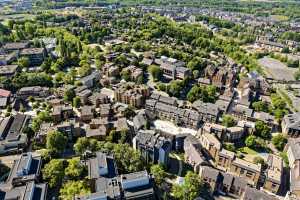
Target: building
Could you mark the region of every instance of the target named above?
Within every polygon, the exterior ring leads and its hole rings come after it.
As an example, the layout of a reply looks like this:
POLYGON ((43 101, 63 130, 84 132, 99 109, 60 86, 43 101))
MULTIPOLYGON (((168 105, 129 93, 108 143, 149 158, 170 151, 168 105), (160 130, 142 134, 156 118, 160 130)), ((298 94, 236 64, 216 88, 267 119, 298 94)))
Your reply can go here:
POLYGON ((199 172, 200 168, 200 166, 207 164, 207 161, 204 155, 203 154, 203 148, 198 140, 193 136, 187 136, 184 140, 184 147, 185 157, 185 161, 192 166, 195 172, 199 172))
POLYGON ((88 101, 92 104, 97 108, 102 104, 106 104, 110 103, 110 99, 108 95, 101 93, 93 93, 92 95, 88 97, 88 101))
POLYGON ((100 72, 97 70, 93 72, 89 75, 84 77, 79 80, 82 84, 88 88, 90 88, 94 87, 95 84, 99 82, 100 78, 100 72))
MULTIPOLYGON (((33 181, 28 182, 22 186, 14 187, 4 192, 3 191, 4 195, 3 196, 4 200, 27 200, 31 199, 38 200, 45 200, 47 195, 47 184, 40 184, 42 183, 37 184, 33 181)), ((1 194, 0 197, 1 199, 1 194)))
POLYGON ((201 120, 206 120, 210 119, 206 117, 206 114, 202 115, 204 113, 200 113, 194 110, 188 109, 186 109, 178 107, 176 99, 171 98, 160 95, 153 93, 150 98, 151 99, 146 100, 146 106, 145 104, 146 111, 159 118, 163 120, 173 121, 172 122, 178 125, 184 126, 197 129, 200 125, 201 120))
POLYGON ((56 122, 57 123, 62 121, 73 117, 74 115, 73 109, 72 106, 60 105, 58 106, 54 106, 53 108, 52 115, 54 122, 56 122))
POLYGON ((282 177, 283 171, 283 162, 281 157, 272 154, 268 156, 267 162, 268 166, 265 183, 264 184, 264 188, 269 191, 276 194, 279 190, 281 186, 282 177))
POLYGON ((130 105, 134 107, 140 108, 140 107, 144 106, 146 98, 150 95, 150 93, 149 88, 145 85, 136 85, 135 83, 129 82, 131 83, 121 84, 120 84, 114 93, 115 99, 116 101, 130 105))
POLYGON ((45 87, 37 86, 32 86, 28 87, 24 87, 20 89, 19 90, 17 93, 18 98, 24 99, 24 100, 31 96, 37 98, 44 98, 50 95, 50 91, 49 88, 45 87))
POLYGON ((219 118, 221 113, 219 108, 217 105, 210 103, 205 103, 199 100, 193 103, 192 108, 196 110, 200 114, 202 123, 203 122, 209 122, 214 123, 218 122, 219 118))
POLYGON ((252 188, 248 186, 247 188, 246 186, 245 192, 241 195, 240 199, 243 200, 278 200, 280 199, 276 197, 276 196, 268 194, 268 193, 258 190, 254 188, 252 188))
POLYGON ((237 126, 231 127, 226 127, 218 124, 212 123, 205 123, 203 127, 200 129, 200 133, 207 133, 212 134, 218 138, 220 140, 226 142, 237 142, 244 137, 245 131, 246 130, 242 127, 237 126))
POLYGON ((289 136, 294 137, 299 137, 300 133, 300 112, 295 113, 286 115, 285 115, 282 121, 282 132, 289 135, 289 136))
POLYGON ((205 150, 206 153, 214 159, 218 156, 219 152, 221 149, 221 144, 219 140, 213 135, 208 133, 204 133, 200 135, 199 140, 200 143, 205 150))
POLYGON ((19 70, 18 65, 2 65, 4 66, 0 66, 0 76, 3 77, 10 78, 14 76, 18 70, 18 68, 19 70))
POLYGON ((38 182, 40 177, 41 167, 42 161, 41 156, 33 156, 32 153, 28 152, 28 153, 22 153, 20 159, 16 160, 13 165, 8 178, 6 182, 14 186, 14 187, 22 185, 27 185, 25 184, 32 181, 37 182, 38 182))
POLYGON ((29 58, 30 64, 32 66, 36 66, 41 65, 44 60, 46 53, 44 48, 25 48, 20 51, 20 57, 25 57, 29 58))
POLYGON ((148 171, 139 171, 141 172, 136 172, 128 174, 124 174, 120 176, 121 189, 122 188, 124 192, 123 194, 125 200, 153 200, 154 198, 154 192, 151 178, 150 177, 147 172, 148 171))
POLYGON ((23 132, 24 126, 25 128, 28 124, 30 117, 25 115, 19 114, 16 115, 4 118, 0 123, 0 154, 7 154, 11 153, 22 152, 24 147, 27 145, 27 135, 23 132))
POLYGON ((300 139, 298 138, 290 138, 287 145, 287 154, 289 162, 290 172, 290 192, 298 197, 300 197, 300 154, 300 139))
POLYGON ((5 109, 8 104, 9 102, 10 104, 11 93, 12 92, 7 90, 1 89, 0 90, 0 108, 5 109))
POLYGON ((217 166, 217 168, 218 168, 225 171, 228 169, 230 169, 232 162, 235 158, 235 153, 227 150, 223 148, 219 153, 215 160, 215 162, 217 166))
POLYGON ((166 78, 171 79, 180 79, 182 80, 190 76, 191 76, 191 70, 185 67, 185 63, 176 59, 172 58, 168 58, 168 57, 163 56, 159 59, 155 59, 155 63, 158 64, 163 72, 163 74, 166 78))
POLYGON ((225 172, 223 172, 208 166, 201 166, 200 168, 199 175, 202 181, 210 187, 212 193, 216 193, 230 195, 235 197, 239 197, 245 192, 247 185, 247 181, 241 178, 225 172))
POLYGON ((114 177, 118 175, 117 172, 116 165, 114 159, 112 155, 108 155, 104 153, 100 152, 96 152, 96 157, 89 159, 87 164, 88 166, 88 173, 89 179, 94 180, 95 180, 101 177, 105 177, 110 178, 114 177))
POLYGON ((85 196, 75 197, 76 200, 106 199, 115 200, 153 200, 154 198, 153 181, 151 176, 146 171, 142 171, 125 174, 118 175, 118 173, 115 162, 112 156, 101 152, 97 152, 95 157, 88 160, 88 175, 91 182, 92 193, 85 196))
POLYGON ((255 164, 238 158, 234 158, 236 159, 232 161, 230 169, 230 173, 232 173, 237 176, 245 178, 246 181, 247 179, 248 184, 253 185, 251 186, 256 186, 260 177, 261 173, 261 164, 255 164))
POLYGON ((14 51, 21 50, 29 47, 29 42, 25 41, 23 42, 19 42, 7 43, 2 47, 6 53, 10 53, 14 51))
POLYGON ((172 144, 170 140, 163 137, 156 133, 155 131, 151 130, 139 130, 137 134, 133 139, 133 148, 138 150, 142 153, 141 154, 147 163, 157 163, 162 164, 166 166, 168 166, 169 162, 169 152, 170 154, 172 148, 172 144))
POLYGON ((0 66, 3 65, 10 65, 15 61, 16 61, 18 56, 17 52, 11 52, 13 53, 5 54, 0 54, 0 66))
POLYGON ((80 119, 85 122, 87 122, 91 121, 94 117, 94 111, 92 106, 85 106, 81 107, 80 115, 80 119))

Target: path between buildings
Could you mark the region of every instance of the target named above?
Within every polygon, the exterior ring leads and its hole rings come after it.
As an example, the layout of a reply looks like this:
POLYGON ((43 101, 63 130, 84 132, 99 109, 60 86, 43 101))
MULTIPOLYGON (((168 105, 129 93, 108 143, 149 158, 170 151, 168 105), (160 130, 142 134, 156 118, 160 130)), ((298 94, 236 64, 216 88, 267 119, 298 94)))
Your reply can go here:
POLYGON ((179 167, 177 175, 180 176, 181 176, 183 167, 182 159, 177 155, 175 153, 174 155, 177 159, 179 162, 179 167))

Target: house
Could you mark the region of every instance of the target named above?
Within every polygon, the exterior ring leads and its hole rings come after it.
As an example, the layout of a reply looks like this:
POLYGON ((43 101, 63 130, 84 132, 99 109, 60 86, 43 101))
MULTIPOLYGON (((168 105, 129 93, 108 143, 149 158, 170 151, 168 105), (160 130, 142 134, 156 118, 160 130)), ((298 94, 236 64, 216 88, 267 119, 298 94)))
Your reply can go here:
POLYGON ((88 104, 89 100, 88 97, 92 95, 92 91, 88 89, 85 89, 79 92, 76 92, 76 96, 80 98, 80 100, 81 104, 86 105, 84 104, 88 104))
POLYGON ((275 194, 278 193, 281 185, 282 180, 283 168, 283 162, 281 157, 271 154, 270 154, 267 159, 268 168, 267 170, 266 179, 264 184, 264 188, 269 191, 275 194))
POLYGON ((10 101, 11 96, 11 92, 7 90, 1 89, 0 90, 0 108, 6 108, 6 107, 10 101))
POLYGON ((215 193, 226 194, 234 197, 238 197, 243 194, 246 189, 247 185, 247 181, 241 178, 225 172, 223 172, 208 166, 201 166, 200 168, 199 175, 202 181, 210 187, 210 192, 215 193))
POLYGON ((289 114, 285 115, 283 119, 282 120, 282 132, 292 137, 299 137, 300 133, 300 112, 296 112, 298 113, 289 114))
POLYGON ((17 60, 18 56, 17 52, 12 52, 8 54, 0 54, 0 66, 3 65, 10 65, 15 61, 17 60))
POLYGON ((24 99, 24 100, 31 96, 37 98, 44 98, 50 95, 50 89, 46 87, 36 86, 31 86, 29 87, 24 87, 20 89, 19 90, 17 93, 18 98, 24 99))
POLYGON ((84 106, 82 107, 81 108, 80 115, 80 119, 85 122, 91 121, 94 117, 94 111, 92 106, 84 106))
POLYGON ((110 130, 106 127, 108 126, 101 125, 101 126, 91 129, 93 128, 88 128, 84 131, 86 131, 85 134, 87 138, 93 138, 99 140, 105 140, 107 133, 108 135, 108 130, 110 130))
POLYGON ((53 110, 51 115, 52 115, 54 122, 56 122, 57 123, 67 119, 72 118, 74 114, 73 109, 71 106, 61 105, 53 107, 53 110))
POLYGON ((92 95, 88 97, 88 102, 92 104, 97 108, 101 105, 99 104, 106 104, 110 103, 110 99, 108 95, 101 93, 93 93, 92 95))
POLYGON ((133 139, 133 148, 140 151, 143 157, 147 163, 157 163, 162 164, 166 166, 168 166, 169 162, 169 152, 170 154, 172 148, 172 144, 170 140, 166 138, 161 136, 153 130, 139 130, 137 134, 133 139))
POLYGON ((234 158, 236 159, 232 161, 230 169, 229 168, 230 172, 237 176, 245 178, 250 185, 255 186, 256 186, 260 177, 261 171, 261 164, 255 164, 238 158, 234 158))
POLYGON ((190 164, 193 168, 195 172, 199 172, 201 164, 202 165, 207 164, 207 161, 204 155, 203 154, 203 148, 198 140, 193 136, 187 136, 184 140, 184 145, 185 161, 190 164))
POLYGON ((145 102, 145 100, 150 94, 150 92, 148 86, 144 85, 136 85, 135 83, 129 82, 131 83, 121 84, 120 84, 116 90, 114 92, 115 99, 116 101, 130 105, 134 107, 140 108, 140 107, 144 106, 145 102))
POLYGON ((113 126, 114 124, 114 129, 116 132, 120 132, 124 131, 128 133, 130 131, 130 127, 128 126, 127 119, 124 117, 120 117, 122 118, 118 118, 115 122, 114 120, 113 126))
POLYGON ((101 104, 99 107, 100 110, 98 112, 100 117, 103 118, 110 118, 112 115, 112 111, 111 104, 107 103, 108 104, 101 104))
POLYGON ((211 122, 215 123, 218 122, 220 115, 220 110, 218 106, 212 103, 205 103, 199 100, 198 100, 194 102, 192 106, 195 110, 197 110, 201 117, 201 121, 204 122, 211 122))
POLYGON ((235 153, 227 150, 223 148, 218 154, 216 158, 215 157, 215 161, 217 168, 218 168, 225 171, 231 167, 232 162, 235 158, 235 153))
POLYGON ((18 152, 22 152, 23 148, 27 145, 27 136, 24 132, 23 134, 23 129, 28 125, 30 117, 25 115, 19 114, 16 115, 7 117, 3 119, 0 123, 0 154, 6 154, 18 152))
POLYGON ((258 190, 254 188, 252 188, 248 186, 247 188, 246 186, 245 192, 241 195, 240 199, 243 200, 278 200, 280 199, 276 197, 276 196, 268 194, 268 193, 258 190))
POLYGON ((89 75, 84 77, 79 80, 82 84, 88 88, 90 88, 94 87, 95 84, 99 82, 100 78, 100 72, 97 70, 93 72, 89 75))
POLYGON ((130 80, 135 81, 136 81, 141 77, 143 77, 143 71, 142 69, 137 67, 133 65, 131 65, 127 67, 122 70, 127 70, 130 74, 130 80))
POLYGON ((10 53, 17 50, 21 50, 29 47, 29 42, 25 41, 23 42, 19 42, 7 43, 2 47, 6 53, 10 53))
POLYGON ((218 156, 219 152, 221 149, 221 144, 219 140, 213 135, 208 133, 204 133, 199 135, 199 141, 202 146, 205 150, 206 153, 214 159, 218 156))
POLYGON ((168 57, 163 56, 159 59, 155 59, 154 62, 159 65, 162 71, 164 76, 169 79, 180 79, 182 80, 190 76, 191 76, 191 70, 185 67, 185 63, 176 59, 172 58, 168 58, 168 57))
POLYGON ((0 76, 3 77, 10 78, 14 76, 18 70, 18 68, 19 70, 18 65, 4 65, 0 66, 0 76))
POLYGON ((44 60, 46 53, 44 48, 25 48, 20 51, 20 57, 25 57, 29 58, 30 64, 32 66, 36 66, 41 65, 44 60))
POLYGON ((143 128, 147 128, 145 127, 147 124, 148 122, 149 124, 148 117, 145 110, 141 110, 133 119, 134 128, 136 131, 141 129, 143 128))
POLYGON ((31 152, 21 154, 21 157, 17 160, 15 160, 10 173, 6 181, 8 183, 14 186, 14 187, 22 185, 24 185, 29 182, 33 181, 38 182, 39 180, 41 169, 42 161, 41 156, 33 156, 31 152))

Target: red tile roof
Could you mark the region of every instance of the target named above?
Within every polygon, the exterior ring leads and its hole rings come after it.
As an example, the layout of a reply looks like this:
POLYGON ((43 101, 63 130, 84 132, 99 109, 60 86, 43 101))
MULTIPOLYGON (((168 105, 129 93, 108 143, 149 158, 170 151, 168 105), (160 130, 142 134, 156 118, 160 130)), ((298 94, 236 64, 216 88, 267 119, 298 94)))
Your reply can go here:
POLYGON ((11 92, 7 90, 1 89, 0 90, 0 96, 3 97, 9 97, 11 94, 11 92))

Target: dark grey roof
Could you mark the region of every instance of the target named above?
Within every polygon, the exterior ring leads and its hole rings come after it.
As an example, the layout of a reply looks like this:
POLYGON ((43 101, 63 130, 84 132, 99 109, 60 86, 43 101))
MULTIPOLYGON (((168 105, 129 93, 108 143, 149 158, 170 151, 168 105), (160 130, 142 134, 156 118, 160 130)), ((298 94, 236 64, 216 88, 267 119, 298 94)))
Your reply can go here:
POLYGON ((18 114, 15 117, 14 115, 14 119, 10 127, 8 134, 6 138, 8 140, 18 140, 19 136, 21 133, 21 131, 24 125, 25 121, 27 117, 26 115, 18 114))
POLYGON ((289 128, 299 130, 300 130, 300 112, 295 113, 286 115, 285 114, 283 121, 284 119, 285 125, 289 128))
POLYGON ((220 111, 217 105, 215 104, 209 103, 205 103, 199 100, 198 100, 193 103, 193 107, 201 113, 205 114, 209 114, 214 116, 218 116, 218 115, 220 111))
POLYGON ((7 192, 6 192, 5 196, 5 200, 17 199, 20 200, 45 200, 46 198, 47 188, 46 184, 36 184, 32 181, 33 182, 29 182, 24 186, 15 187, 7 192))
POLYGON ((248 186, 247 188, 246 186, 246 189, 244 193, 243 199, 248 200, 274 200, 279 199, 274 196, 276 195, 270 195, 264 192, 248 186))

